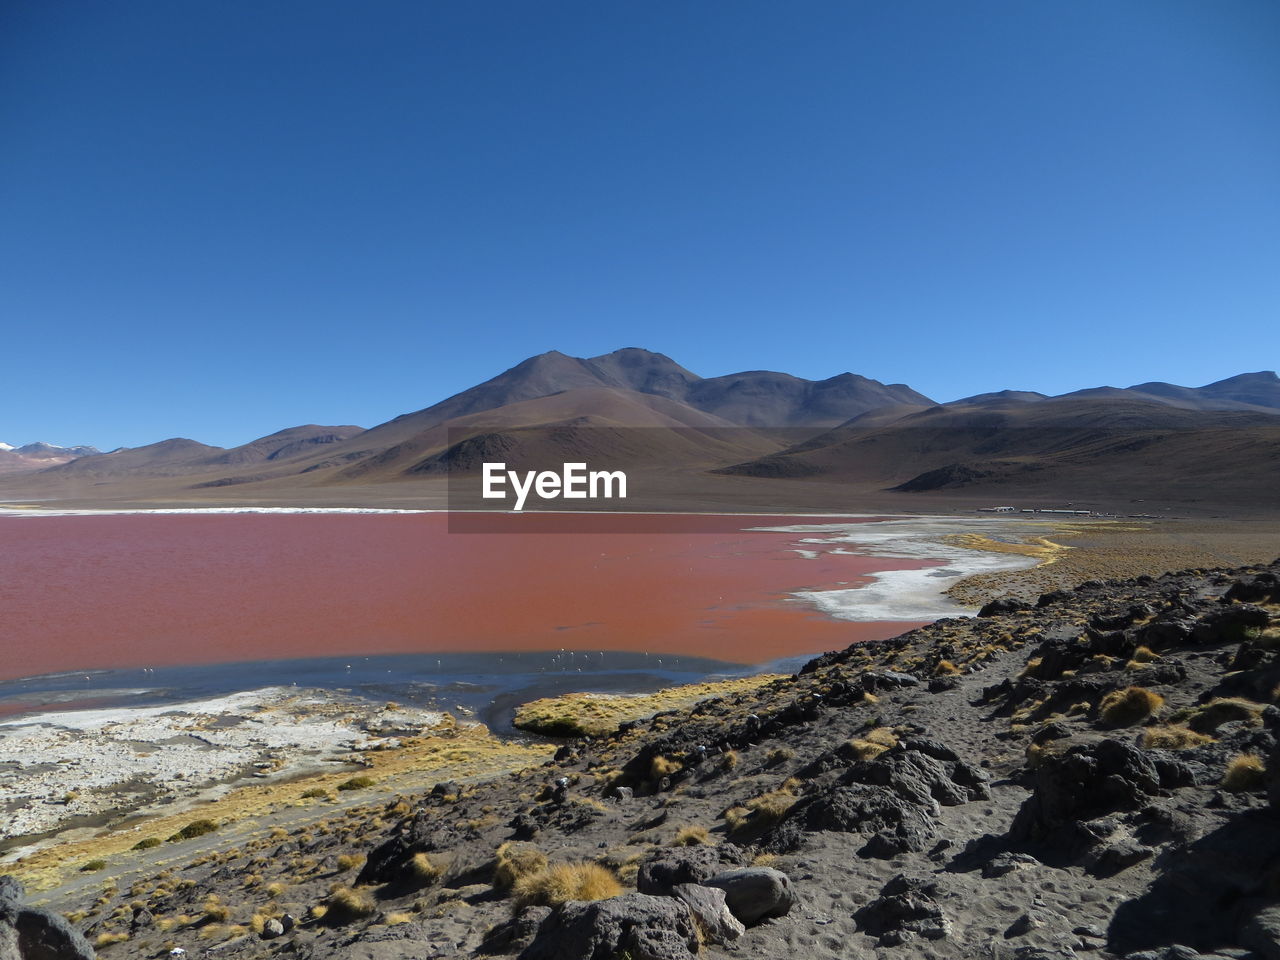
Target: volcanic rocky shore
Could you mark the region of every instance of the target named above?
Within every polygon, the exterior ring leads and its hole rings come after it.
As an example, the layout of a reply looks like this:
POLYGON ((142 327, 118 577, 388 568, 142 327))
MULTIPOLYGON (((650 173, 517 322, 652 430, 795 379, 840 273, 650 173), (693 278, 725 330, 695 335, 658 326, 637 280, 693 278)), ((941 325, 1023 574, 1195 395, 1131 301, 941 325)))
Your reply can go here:
MULTIPOLYGON (((318 827, 281 830, 190 863, 157 861, 156 877, 79 904, 50 900, 107 957, 153 957, 181 947, 188 956, 339 958, 519 957, 523 960, 682 960, 691 956, 946 958, 1280 958, 1280 709, 1271 704, 1280 682, 1280 566, 1188 571, 1121 581, 1093 581, 1031 601, 993 600, 977 618, 943 620, 895 638, 817 657, 793 678, 626 725, 610 738, 567 740, 550 763, 482 783, 442 783, 426 794, 345 813, 318 827)), ((0 957, 81 956, 23 949, 0 922, 0 957)), ((21 911, 13 891, 2 921, 21 911)))

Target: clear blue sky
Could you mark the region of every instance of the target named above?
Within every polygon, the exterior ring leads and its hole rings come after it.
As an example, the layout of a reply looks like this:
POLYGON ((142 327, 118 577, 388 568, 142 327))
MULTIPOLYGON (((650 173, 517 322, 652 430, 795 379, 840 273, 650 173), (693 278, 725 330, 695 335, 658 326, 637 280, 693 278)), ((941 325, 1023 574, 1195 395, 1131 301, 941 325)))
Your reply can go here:
POLYGON ((1161 379, 1193 385, 1278 364, 1280 289, 1280 5, 1271 0, 688 2, 206 0, 4 0, 0 23, 0 440, 137 445, 177 435, 229 446, 298 422, 372 424, 427 405, 548 348, 586 356, 633 344, 664 352, 704 376, 765 367, 820 379, 846 370, 911 385, 941 401, 1001 386, 1052 391, 1161 379))

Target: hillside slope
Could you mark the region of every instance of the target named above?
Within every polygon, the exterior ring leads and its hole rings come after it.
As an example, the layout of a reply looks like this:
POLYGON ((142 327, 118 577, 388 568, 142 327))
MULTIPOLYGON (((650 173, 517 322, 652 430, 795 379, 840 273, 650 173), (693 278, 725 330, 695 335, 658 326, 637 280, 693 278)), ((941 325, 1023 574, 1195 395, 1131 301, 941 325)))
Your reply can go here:
POLYGON ((1184 499, 1199 496, 1224 502, 1263 504, 1275 501, 1271 477, 1280 465, 1280 419, 1262 412, 1189 410, 1146 401, 1071 397, 1029 402, 989 399, 967 405, 878 410, 775 454, 721 469, 726 474, 767 478, 816 478, 917 492, 980 490, 999 497, 1032 496, 1087 499, 1122 493, 1129 499, 1184 499))
POLYGON ((1026 602, 992 602, 978 618, 943 620, 888 641, 863 644, 813 660, 798 675, 628 724, 611 737, 567 741, 547 764, 479 783, 444 783, 425 794, 250 842, 192 863, 171 859, 154 881, 63 904, 110 957, 146 957, 179 945, 193 955, 339 957, 509 956, 586 960, 609 956, 702 957, 1101 957, 1266 960, 1280 950, 1272 876, 1280 858, 1280 712, 1268 704, 1280 674, 1280 566, 1185 573, 1083 585, 1026 602))

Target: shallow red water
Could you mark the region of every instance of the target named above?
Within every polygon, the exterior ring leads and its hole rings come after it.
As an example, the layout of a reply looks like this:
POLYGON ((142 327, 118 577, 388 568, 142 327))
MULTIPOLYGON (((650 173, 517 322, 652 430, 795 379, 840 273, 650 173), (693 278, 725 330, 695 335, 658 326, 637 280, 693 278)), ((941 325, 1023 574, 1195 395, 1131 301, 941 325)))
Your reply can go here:
POLYGON ((924 563, 840 555, 806 559, 792 551, 800 535, 743 531, 749 525, 796 523, 795 518, 715 517, 663 518, 662 533, 645 532, 654 522, 640 515, 624 522, 624 532, 591 533, 592 518, 581 518, 581 532, 562 533, 566 519, 527 514, 510 518, 524 534, 449 534, 445 515, 240 515, 140 515, 0 518, 0 680, 77 669, 173 665, 351 654, 558 649, 668 652, 746 663, 807 654, 902 632, 913 624, 862 624, 833 621, 785 595, 792 590, 857 582, 872 571, 921 567, 924 563))

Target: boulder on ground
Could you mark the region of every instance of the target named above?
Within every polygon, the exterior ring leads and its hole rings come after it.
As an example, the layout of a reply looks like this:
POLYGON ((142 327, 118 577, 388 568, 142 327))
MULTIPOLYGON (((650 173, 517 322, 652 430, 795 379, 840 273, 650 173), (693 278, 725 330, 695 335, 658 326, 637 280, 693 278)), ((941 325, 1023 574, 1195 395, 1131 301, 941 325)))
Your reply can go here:
POLYGON ((719 888, 724 891, 727 905, 732 914, 746 926, 752 926, 765 920, 786 915, 797 901, 789 876, 773 868, 751 867, 722 872, 705 881, 706 886, 719 888))
POLYGON ((936 940, 947 938, 950 926, 935 898, 940 892, 938 881, 913 878, 898 874, 882 888, 880 896, 855 912, 854 918, 859 930, 876 939, 881 946, 895 946, 915 937, 936 940))
POLYGON ((96 954, 84 936, 74 928, 60 915, 46 910, 21 906, 26 893, 21 882, 12 876, 1 876, 0 881, 0 960, 95 960, 96 954))
POLYGON ((590 902, 570 901, 551 913, 541 924, 533 941, 520 955, 520 960, 611 960, 620 955, 628 955, 635 960, 692 960, 700 947, 692 913, 684 902, 672 897, 656 897, 638 892, 608 899, 590 902))
POLYGON ((983 618, 1005 615, 1034 609, 1032 604, 1022 599, 1010 595, 1006 595, 992 600, 983 605, 977 615, 983 618))
POLYGON ((1239 941, 1241 945, 1253 951, 1264 960, 1280 960, 1280 906, 1272 904, 1263 907, 1246 920, 1241 927, 1239 941))
POLYGON ((745 926, 736 918, 728 907, 725 891, 721 888, 687 883, 675 885, 671 893, 686 904, 697 921, 708 943, 723 944, 737 939, 745 933, 745 926))
POLYGON ((370 852, 356 880, 356 885, 370 885, 388 883, 397 883, 423 885, 423 877, 414 868, 413 862, 416 854, 456 850, 461 845, 463 838, 453 826, 442 823, 430 810, 420 810, 411 818, 401 823, 392 836, 370 852))
POLYGON ((681 884, 701 884, 714 875, 721 872, 726 865, 738 866, 748 861, 735 844, 722 844, 717 846, 703 845, 672 849, 660 849, 639 866, 636 883, 638 892, 659 896, 671 896, 675 886, 681 884))
POLYGON ((1117 812, 1138 809, 1161 788, 1159 772, 1149 756, 1131 744, 1109 739, 1089 744, 1080 744, 1060 755, 1046 755, 1035 771, 1034 791, 1018 811, 1009 832, 1011 839, 1021 842, 1065 838, 1073 842, 1082 839, 1076 824, 1117 812))
POLYGON ((1280 578, 1275 573, 1264 572, 1256 575, 1240 577, 1226 592, 1224 597, 1228 600, 1255 604, 1280 602, 1280 578))
POLYGON ((1247 603, 1222 606, 1212 611, 1198 620, 1193 630, 1191 639, 1195 642, 1203 644, 1214 644, 1226 642, 1239 642, 1244 639, 1248 630, 1268 627, 1270 619, 1268 611, 1262 607, 1247 603))
POLYGON ((866 857, 889 858, 904 852, 925 850, 936 837, 936 825, 930 813, 937 806, 922 807, 904 799, 888 787, 855 783, 833 789, 816 797, 770 835, 764 847, 782 852, 797 848, 801 837, 794 828, 799 827, 809 832, 824 830, 870 835, 860 853, 866 857))

